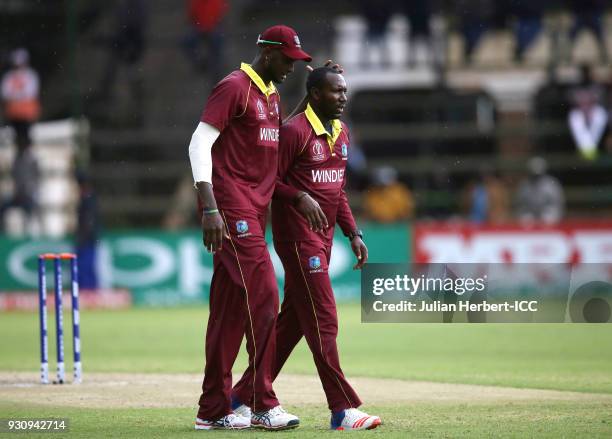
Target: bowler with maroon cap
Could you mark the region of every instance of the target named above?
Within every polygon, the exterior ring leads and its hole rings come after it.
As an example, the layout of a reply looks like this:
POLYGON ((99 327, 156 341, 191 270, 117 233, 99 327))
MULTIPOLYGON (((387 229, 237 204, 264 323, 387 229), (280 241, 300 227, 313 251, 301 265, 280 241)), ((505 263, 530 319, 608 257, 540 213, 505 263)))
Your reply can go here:
POLYGON ((274 190, 277 170, 279 131, 281 118, 279 95, 273 83, 282 83, 293 70, 296 60, 311 61, 311 57, 303 51, 296 31, 286 26, 278 25, 268 29, 257 38, 259 52, 251 64, 242 63, 239 69, 229 74, 214 87, 189 145, 189 155, 202 216, 203 244, 213 255, 214 270, 210 290, 210 312, 206 335, 206 365, 195 428, 204 430, 217 429, 239 429, 257 427, 274 430, 298 427, 300 421, 281 407, 272 387, 272 367, 275 356, 275 327, 279 303, 276 278, 264 238, 267 209, 274 190), (232 377, 231 370, 239 350, 243 336, 246 336, 249 365, 253 371, 249 379, 248 390, 253 412, 247 418, 232 412, 230 400, 232 377))

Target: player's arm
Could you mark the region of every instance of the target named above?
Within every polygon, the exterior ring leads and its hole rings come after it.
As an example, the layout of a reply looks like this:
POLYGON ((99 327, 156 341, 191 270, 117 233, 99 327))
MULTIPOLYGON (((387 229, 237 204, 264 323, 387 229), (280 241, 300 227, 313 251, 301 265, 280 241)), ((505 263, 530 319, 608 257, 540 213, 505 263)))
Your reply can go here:
POLYGON ((193 134, 189 147, 189 154, 193 177, 197 191, 203 206, 202 222, 203 242, 206 249, 210 252, 221 250, 223 237, 227 235, 222 218, 218 210, 212 187, 212 147, 220 133, 218 129, 204 122, 200 122, 193 134))
POLYGON ((308 221, 310 229, 314 231, 322 231, 328 227, 327 220, 318 202, 311 197, 308 193, 299 190, 286 183, 286 176, 289 170, 295 165, 295 161, 301 152, 301 150, 306 142, 296 129, 290 125, 283 125, 280 132, 279 155, 277 177, 273 198, 277 199, 293 205, 305 218, 308 221))
POLYGON ((342 230, 345 236, 349 238, 351 242, 351 247, 353 252, 357 258, 357 262, 353 268, 354 269, 361 269, 368 259, 368 251, 363 239, 362 232, 358 229, 348 202, 346 192, 342 188, 339 206, 337 212, 336 221, 342 230))
POLYGON ((323 232, 329 227, 327 219, 322 209, 317 201, 306 192, 300 191, 294 202, 295 207, 307 221, 310 229, 316 232, 323 232))
MULTIPOLYGON (((293 110, 282 122, 284 124, 286 123, 292 118, 306 109, 308 101, 308 95, 305 95, 302 99, 293 110)), ((311 66, 307 66, 308 69, 311 66)))
POLYGON ((351 247, 353 252, 357 258, 357 262, 352 269, 361 269, 368 259, 368 251, 363 239, 363 233, 358 229, 348 201, 347 195, 345 191, 346 183, 346 175, 342 184, 342 185, 336 219, 337 224, 338 224, 343 232, 343 234, 349 238, 351 242, 351 247))
POLYGON ((203 242, 206 249, 211 253, 222 249, 222 242, 224 237, 229 237, 215 200, 212 184, 212 148, 220 133, 228 126, 232 119, 244 113, 246 106, 246 98, 244 92, 230 81, 221 81, 213 90, 208 100, 200 122, 193 134, 189 148, 189 154, 195 186, 203 206, 202 222, 203 242))

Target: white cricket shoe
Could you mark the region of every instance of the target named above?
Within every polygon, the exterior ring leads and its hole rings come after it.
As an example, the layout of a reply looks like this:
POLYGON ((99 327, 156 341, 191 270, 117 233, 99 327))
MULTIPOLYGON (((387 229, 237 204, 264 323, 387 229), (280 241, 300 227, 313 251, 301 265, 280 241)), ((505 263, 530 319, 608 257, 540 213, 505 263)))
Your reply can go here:
POLYGON ((355 408, 350 408, 332 415, 331 420, 331 429, 336 430, 367 430, 374 429, 383 423, 378 416, 372 416, 355 408))
POLYGON ((232 396, 231 401, 231 407, 234 414, 250 419, 251 419, 252 415, 252 412, 250 407, 243 403, 239 401, 236 397, 232 396))
POLYGON ((204 420, 196 417, 195 425, 195 429, 199 430, 227 429, 230 430, 235 429, 237 430, 250 428, 251 426, 250 418, 247 418, 231 413, 215 421, 204 420))
POLYGON ((242 404, 237 407, 233 409, 234 414, 251 420, 252 414, 251 408, 244 404, 242 404))
POLYGON ((299 426, 299 418, 287 412, 279 405, 265 412, 257 412, 252 414, 251 419, 251 426, 262 428, 269 430, 282 430, 295 428, 299 426))

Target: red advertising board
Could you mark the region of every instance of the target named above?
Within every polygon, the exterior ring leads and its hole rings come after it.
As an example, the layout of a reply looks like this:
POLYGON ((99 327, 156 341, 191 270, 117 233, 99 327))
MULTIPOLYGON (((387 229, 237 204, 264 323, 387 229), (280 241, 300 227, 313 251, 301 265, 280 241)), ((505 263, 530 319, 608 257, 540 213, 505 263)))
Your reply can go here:
POLYGON ((552 226, 537 225, 533 226, 515 224, 505 225, 479 225, 467 223, 417 223, 414 228, 413 251, 415 262, 422 263, 601 263, 612 263, 612 222, 567 222, 552 226))
MULTIPOLYGON (((79 292, 79 303, 81 309, 123 309, 131 307, 132 303, 132 297, 128 290, 83 290, 79 292)), ((33 311, 38 309, 39 303, 39 297, 37 293, 32 291, 26 292, 21 291, 11 292, 9 291, 0 293, 0 312, 5 311, 33 311)), ((55 300, 53 291, 47 291, 47 303, 48 309, 54 309, 55 300)), ((62 299, 65 307, 70 307, 71 302, 71 298, 69 294, 64 294, 62 299)))

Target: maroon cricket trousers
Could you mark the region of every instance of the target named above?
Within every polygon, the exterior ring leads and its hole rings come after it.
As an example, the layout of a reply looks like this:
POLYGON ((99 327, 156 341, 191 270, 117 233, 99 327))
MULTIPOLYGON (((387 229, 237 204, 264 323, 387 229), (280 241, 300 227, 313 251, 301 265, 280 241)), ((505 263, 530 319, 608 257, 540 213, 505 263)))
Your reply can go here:
POLYGON ((264 411, 279 405, 272 387, 272 369, 275 353, 275 327, 279 304, 278 291, 274 270, 264 238, 265 214, 256 214, 251 211, 223 210, 221 212, 231 239, 223 239, 223 248, 213 256, 214 269, 210 291, 210 312, 206 335, 206 363, 198 414, 200 419, 215 420, 231 413, 232 369, 244 335, 249 358, 249 370, 253 371, 244 382, 244 393, 252 403, 254 411, 264 411))
MULTIPOLYGON (((275 242, 275 249, 281 260, 285 271, 284 298, 276 325, 276 354, 271 377, 276 378, 294 348, 304 335, 311 352, 331 411, 360 407, 361 400, 346 379, 340 366, 336 340, 338 332, 338 323, 335 300, 328 272, 328 266, 331 254, 331 244, 312 241, 300 242, 275 242)), ((234 394, 239 400, 248 404, 250 402, 248 386, 252 372, 249 367, 243 377, 233 390, 234 394)))

